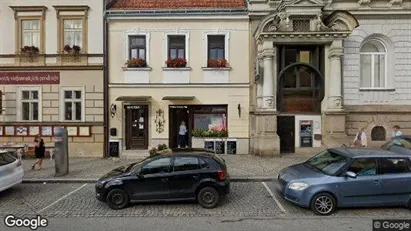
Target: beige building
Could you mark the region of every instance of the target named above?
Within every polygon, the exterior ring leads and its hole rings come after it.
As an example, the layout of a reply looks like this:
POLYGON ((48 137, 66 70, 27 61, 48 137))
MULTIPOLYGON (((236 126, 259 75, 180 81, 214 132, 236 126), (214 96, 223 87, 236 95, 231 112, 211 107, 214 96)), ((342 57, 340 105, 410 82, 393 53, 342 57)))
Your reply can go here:
POLYGON ((108 36, 109 46, 109 100, 111 115, 109 119, 110 143, 114 155, 129 156, 135 153, 147 155, 149 148, 163 143, 175 149, 179 144, 179 126, 183 120, 187 125, 188 133, 185 141, 189 147, 203 147, 210 144, 209 140, 222 140, 224 148, 215 143, 223 153, 249 154, 249 77, 252 72, 249 68, 249 23, 244 1, 226 1, 223 5, 213 1, 200 4, 190 1, 176 7, 171 1, 158 1, 153 5, 146 5, 143 0, 131 0, 127 1, 113 1, 106 14, 109 22, 108 36), (221 139, 205 135, 213 125, 220 132, 214 133, 224 137, 224 127, 228 132, 228 136, 221 139), (127 60, 135 59, 127 64, 127 60))
POLYGON ((314 148, 321 149, 325 147, 337 146, 351 142, 360 128, 364 128, 367 135, 369 145, 377 145, 391 137, 391 126, 399 124, 404 134, 410 133, 409 115, 411 102, 409 70, 410 62, 409 55, 411 38, 409 25, 411 18, 409 12, 411 6, 409 2, 401 1, 330 1, 314 0, 278 1, 250 0, 248 6, 251 23, 250 36, 252 41, 251 56, 255 57, 256 81, 252 83, 251 102, 251 124, 250 151, 257 155, 278 155, 282 153, 288 153, 308 151, 312 153, 314 148))
POLYGON ((64 1, 27 1, 1 0, 0 5, 0 32, 2 36, 0 42, 0 89, 3 93, 2 102, 4 110, 0 116, 0 143, 7 146, 32 145, 36 134, 41 134, 47 146, 53 146, 54 128, 59 127, 65 127, 69 132, 69 156, 102 157, 104 144, 103 79, 103 41, 99 35, 103 35, 103 1, 96 0, 82 1, 78 0, 64 1))

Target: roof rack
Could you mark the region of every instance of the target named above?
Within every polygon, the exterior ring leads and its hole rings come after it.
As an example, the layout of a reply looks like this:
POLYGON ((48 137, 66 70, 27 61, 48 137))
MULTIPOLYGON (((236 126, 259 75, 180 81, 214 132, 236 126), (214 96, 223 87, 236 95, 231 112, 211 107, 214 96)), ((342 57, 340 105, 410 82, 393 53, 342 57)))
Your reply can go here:
POLYGON ((245 9, 232 8, 234 9, 177 9, 145 10, 108 10, 105 12, 106 16, 118 16, 125 17, 130 16, 128 17, 135 16, 152 16, 154 15, 159 16, 178 15, 182 15, 186 16, 189 15, 219 15, 223 14, 232 15, 242 15, 246 14, 249 10, 245 9))

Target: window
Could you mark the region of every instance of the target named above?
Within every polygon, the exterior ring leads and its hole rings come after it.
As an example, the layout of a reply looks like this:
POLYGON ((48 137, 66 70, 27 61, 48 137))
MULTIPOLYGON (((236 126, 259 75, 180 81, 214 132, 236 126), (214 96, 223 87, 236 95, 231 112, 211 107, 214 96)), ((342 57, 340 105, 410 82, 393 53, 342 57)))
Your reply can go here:
POLYGON ((303 164, 306 166, 311 169, 318 170, 328 175, 333 175, 337 173, 340 169, 348 163, 349 159, 348 157, 326 150, 322 152, 321 152, 308 160, 303 164))
POLYGON ((20 89, 18 99, 18 117, 20 120, 27 121, 39 121, 41 118, 40 113, 41 105, 40 107, 41 99, 41 95, 40 88, 36 87, 31 87, 33 88, 24 88, 20 89))
POLYGON ((22 42, 21 47, 28 46, 36 46, 34 47, 40 48, 41 33, 40 32, 40 20, 23 20, 21 21, 22 25, 21 30, 22 38, 22 42))
POLYGON ((380 126, 375 126, 371 131, 371 140, 374 141, 385 141, 386 139, 386 131, 384 127, 380 126))
POLYGON ((66 121, 84 121, 85 113, 85 104, 84 89, 83 87, 80 87, 76 88, 61 88, 61 102, 60 106, 61 112, 61 120, 66 121))
POLYGON ((0 166, 2 166, 13 163, 15 160, 16 162, 16 158, 15 158, 8 153, 6 152, 1 152, 0 155, 0 166))
POLYGON ((360 51, 360 66, 361 72, 360 74, 361 82, 360 86, 363 88, 382 88, 386 87, 387 83, 387 53, 386 49, 383 43, 378 40, 374 39, 368 41, 361 46, 360 51))
POLYGON ((146 47, 146 36, 144 35, 140 35, 136 36, 129 36, 129 48, 128 46, 129 52, 129 58, 138 58, 142 59, 147 60, 146 57, 147 48, 146 47))
POLYGON ((168 58, 172 58, 170 59, 177 58, 186 58, 186 36, 184 35, 169 35, 168 38, 168 58))
POLYGON ((358 176, 365 176, 376 175, 377 165, 376 160, 372 158, 358 158, 360 159, 355 159, 347 171, 349 171, 353 172, 358 176))
POLYGON ((201 130, 208 130, 212 129, 219 130, 227 130, 227 106, 196 106, 198 107, 193 107, 194 128, 192 129, 201 130))
POLYGON ((209 167, 209 164, 201 158, 199 158, 200 169, 204 169, 209 167))
POLYGON ((385 158, 379 160, 380 164, 380 170, 381 174, 404 173, 408 173, 411 172, 411 168, 409 159, 401 158, 385 158))
POLYGON ((74 45, 79 46, 80 48, 84 47, 82 46, 83 38, 83 20, 81 19, 66 19, 68 20, 63 20, 64 30, 63 34, 64 38, 64 45, 68 45, 72 47, 74 45))
POLYGON ((184 171, 197 170, 199 167, 199 163, 198 158, 194 157, 175 157, 174 164, 174 172, 180 171, 184 171))
POLYGON ((143 175, 151 174, 164 173, 169 173, 171 169, 171 159, 170 157, 167 157, 163 158, 157 159, 147 164, 142 168, 141 173, 143 175))
POLYGON ((208 59, 225 59, 225 35, 208 35, 208 59))

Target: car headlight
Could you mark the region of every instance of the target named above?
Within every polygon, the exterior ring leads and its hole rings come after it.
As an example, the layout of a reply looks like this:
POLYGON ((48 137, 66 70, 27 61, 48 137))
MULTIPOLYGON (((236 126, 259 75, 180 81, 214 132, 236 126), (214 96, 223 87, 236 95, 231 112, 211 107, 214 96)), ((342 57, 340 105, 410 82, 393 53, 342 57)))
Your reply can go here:
POLYGON ((309 187, 309 185, 305 183, 299 182, 294 182, 296 183, 291 183, 288 188, 292 189, 293 190, 301 191, 304 190, 309 187))

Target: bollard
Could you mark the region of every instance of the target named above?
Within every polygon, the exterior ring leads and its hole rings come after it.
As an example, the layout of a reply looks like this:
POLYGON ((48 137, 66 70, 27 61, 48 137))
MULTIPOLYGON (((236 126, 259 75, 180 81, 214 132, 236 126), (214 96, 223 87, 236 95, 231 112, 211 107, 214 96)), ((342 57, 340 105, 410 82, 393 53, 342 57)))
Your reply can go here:
POLYGON ((69 171, 68 147, 68 137, 67 130, 63 128, 56 128, 55 133, 55 151, 54 155, 55 165, 55 176, 57 177, 65 175, 67 175, 69 171))

